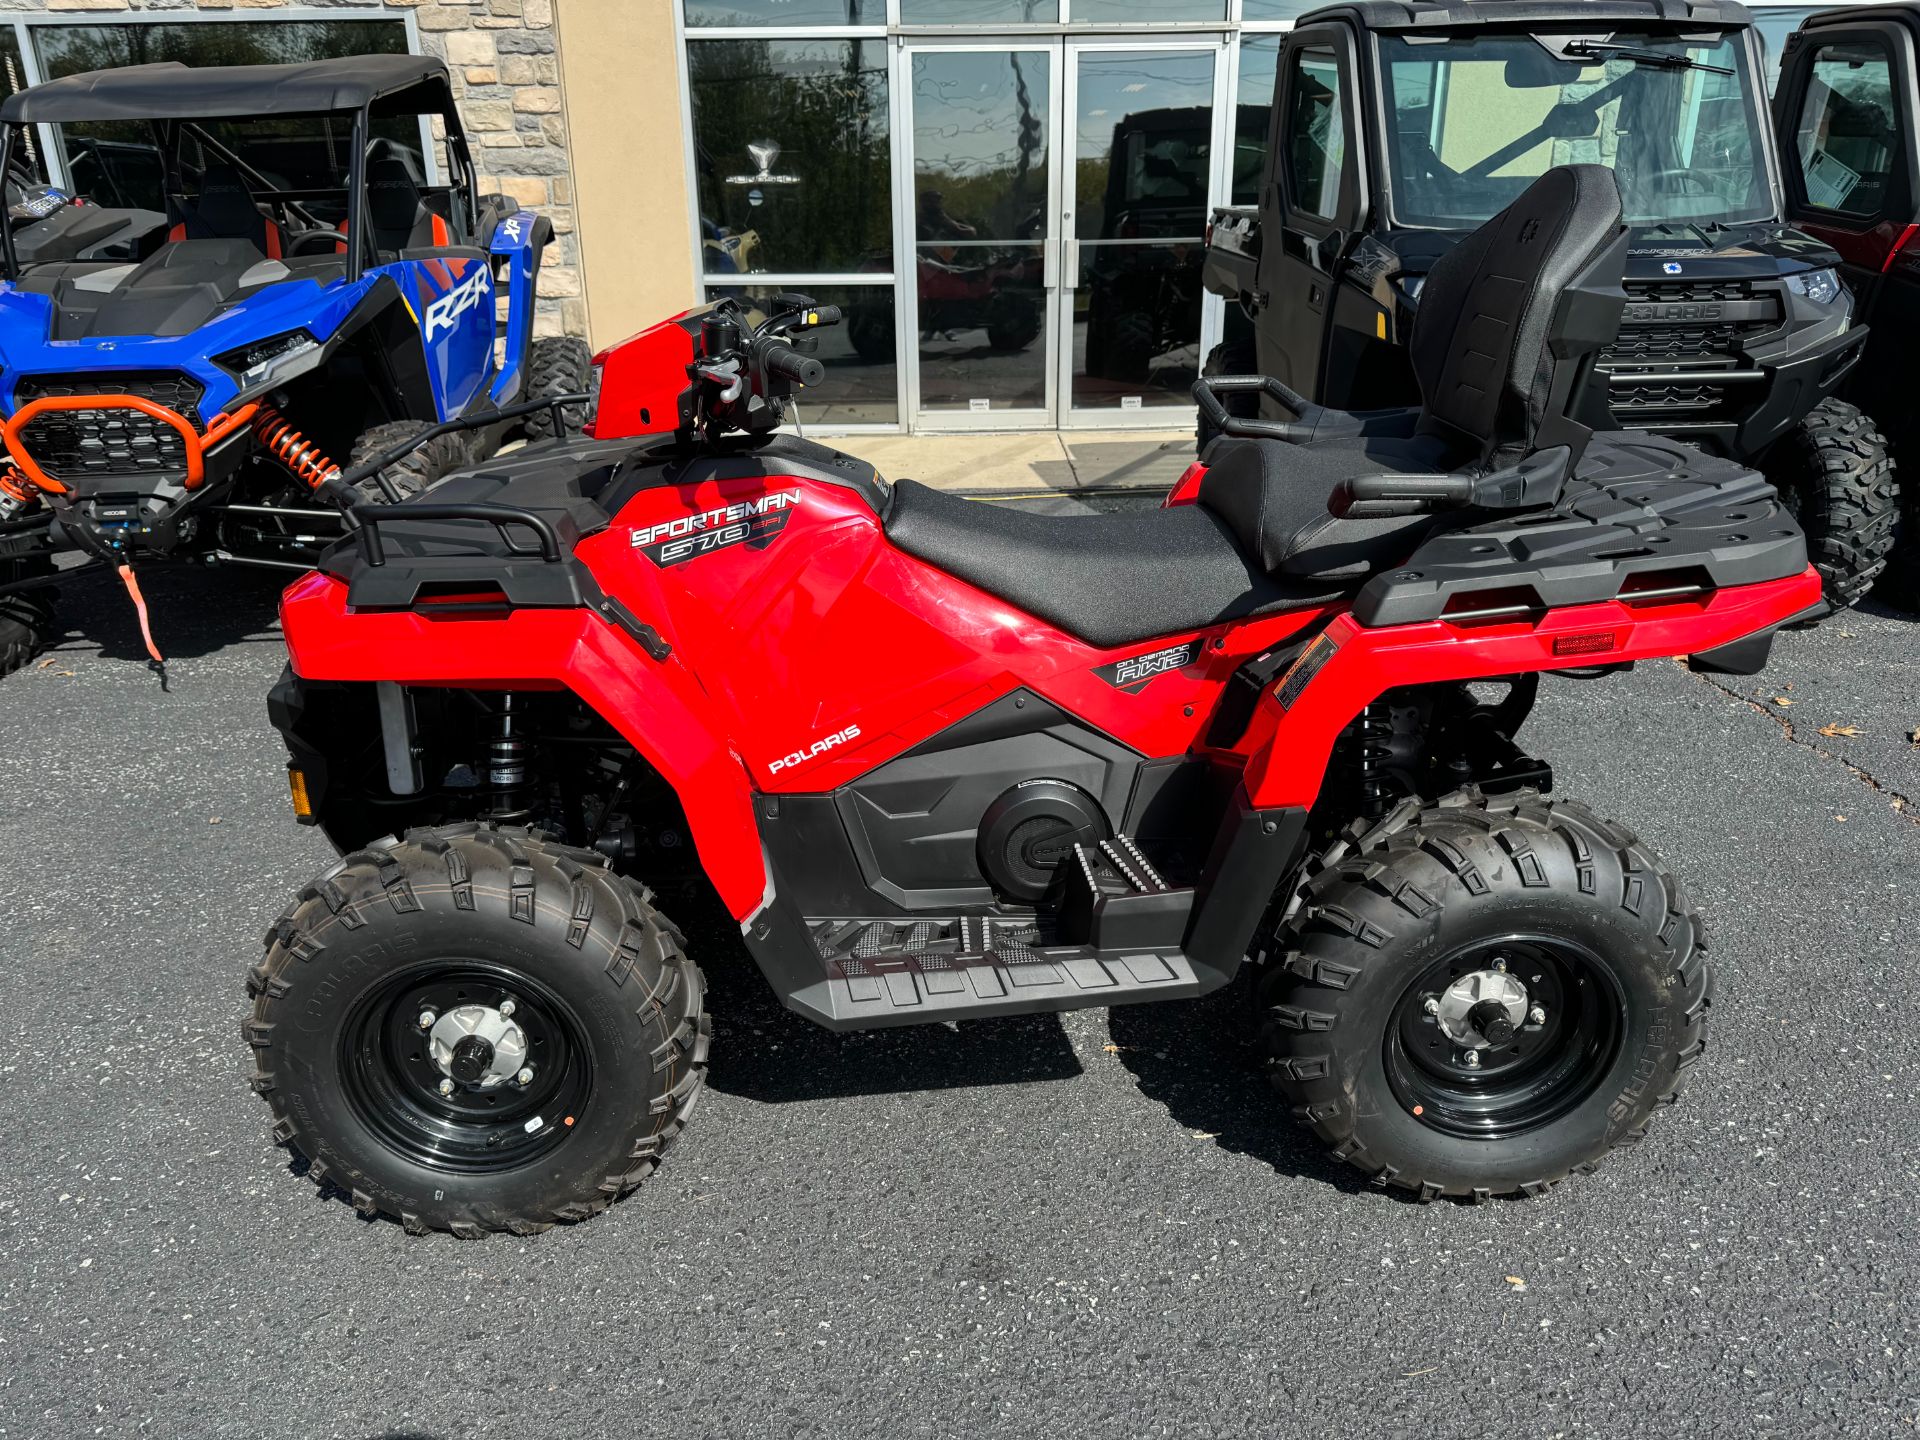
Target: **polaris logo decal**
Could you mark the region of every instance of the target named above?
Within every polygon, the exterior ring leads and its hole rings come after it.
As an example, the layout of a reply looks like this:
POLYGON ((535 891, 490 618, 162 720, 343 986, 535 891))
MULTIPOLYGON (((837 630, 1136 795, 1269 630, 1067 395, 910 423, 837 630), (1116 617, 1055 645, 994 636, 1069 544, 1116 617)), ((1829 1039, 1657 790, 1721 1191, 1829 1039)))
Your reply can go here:
POLYGON ((1667 275, 1679 275, 1683 273, 1683 266, 1677 262, 1670 261, 1663 263, 1662 268, 1663 273, 1667 275))
POLYGON ((466 278, 453 289, 426 307, 425 313, 424 338, 432 342, 440 333, 452 331, 459 317, 482 304, 487 294, 489 273, 484 265, 474 264, 466 278))
POLYGON ((658 566, 670 567, 716 551, 743 544, 762 550, 784 529, 792 509, 801 503, 802 491, 795 489, 771 492, 756 499, 694 513, 634 530, 630 542, 658 566))
POLYGON ((1158 675, 1183 668, 1197 660, 1203 647, 1201 641, 1195 640, 1181 645, 1127 658, 1096 669, 1094 673, 1114 687, 1125 690, 1134 690, 1144 686, 1158 675))
POLYGON ((858 725, 852 725, 817 740, 807 749, 794 752, 770 763, 769 774, 806 763, 831 750, 860 737, 861 731, 858 725))

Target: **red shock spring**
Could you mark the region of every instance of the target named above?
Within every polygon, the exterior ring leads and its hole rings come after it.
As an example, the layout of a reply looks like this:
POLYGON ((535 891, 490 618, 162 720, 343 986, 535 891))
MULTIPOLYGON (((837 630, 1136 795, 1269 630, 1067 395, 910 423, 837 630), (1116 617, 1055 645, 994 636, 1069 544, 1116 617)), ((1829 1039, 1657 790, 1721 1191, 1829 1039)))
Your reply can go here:
POLYGON ((253 419, 253 427, 259 442, 299 479, 311 488, 317 488, 339 474, 341 469, 312 441, 305 438, 271 405, 261 404, 253 419))

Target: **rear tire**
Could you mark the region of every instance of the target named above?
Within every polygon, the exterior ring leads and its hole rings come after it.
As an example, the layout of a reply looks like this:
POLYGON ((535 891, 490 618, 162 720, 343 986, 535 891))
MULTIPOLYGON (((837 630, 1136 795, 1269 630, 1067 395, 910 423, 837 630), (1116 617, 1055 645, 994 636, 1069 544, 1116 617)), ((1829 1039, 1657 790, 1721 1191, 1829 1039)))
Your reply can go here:
MULTIPOLYGON (((551 336, 532 342, 528 362, 528 386, 521 399, 527 402, 590 391, 592 375, 592 352, 584 340, 570 336, 551 336)), ((528 439, 553 438, 557 434, 550 409, 527 415, 523 423, 528 439)), ((561 408, 567 434, 577 432, 585 424, 588 409, 584 403, 561 408)))
POLYGON ((1887 565, 1899 516, 1899 494, 1886 440, 1871 420, 1851 404, 1832 399, 1823 402, 1769 450, 1761 466, 1807 534, 1809 557, 1822 576, 1825 594, 1836 610, 1849 607, 1864 597, 1887 565))
POLYGON ((653 907, 648 891, 610 871, 605 858, 522 829, 466 824, 410 832, 349 855, 308 886, 267 935, 267 954, 247 981, 254 1012, 244 1028, 257 1062, 253 1085, 274 1110, 274 1137, 307 1158, 310 1179, 345 1191, 363 1215, 387 1214, 415 1233, 438 1229, 473 1238, 491 1229, 529 1234, 598 1214, 650 1175, 684 1124, 704 1083, 710 1032, 700 971, 684 954, 681 933, 653 907), (450 1072, 432 1050, 439 1031, 419 1029, 419 1014, 482 1010, 496 1040, 510 1015, 528 1075, 470 1077, 456 1049, 450 1072))
MULTIPOLYGON (((0 595, 0 677, 22 668, 44 649, 54 631, 55 591, 50 587, 0 595)), ((30 556, 0 560, 0 584, 54 573, 51 557, 30 556)))
POLYGON ((1336 842, 1278 930, 1259 992, 1269 1066, 1279 1094, 1339 1159, 1422 1199, 1540 1193, 1572 1173, 1590 1169, 1614 1146, 1641 1139, 1653 1109, 1676 1098, 1683 1072, 1703 1053, 1711 983, 1698 917, 1679 883, 1631 834, 1578 806, 1525 791, 1492 799, 1464 791, 1427 806, 1410 799, 1378 823, 1356 823, 1336 842), (1513 1001, 1523 1019, 1512 1035, 1490 1040, 1499 1019, 1463 1019, 1459 995, 1497 974, 1516 977, 1527 994, 1513 1001), (1446 1025, 1469 1027, 1460 1042, 1446 1025))
MULTIPOLYGON (((418 495, 470 460, 466 444, 458 432, 439 436, 386 467, 384 472, 400 491, 402 500, 418 495)), ((382 424, 367 430, 355 441, 349 464, 356 467, 429 427, 422 421, 401 421, 382 424)), ((388 503, 386 494, 374 476, 367 477, 354 488, 371 503, 388 503)))

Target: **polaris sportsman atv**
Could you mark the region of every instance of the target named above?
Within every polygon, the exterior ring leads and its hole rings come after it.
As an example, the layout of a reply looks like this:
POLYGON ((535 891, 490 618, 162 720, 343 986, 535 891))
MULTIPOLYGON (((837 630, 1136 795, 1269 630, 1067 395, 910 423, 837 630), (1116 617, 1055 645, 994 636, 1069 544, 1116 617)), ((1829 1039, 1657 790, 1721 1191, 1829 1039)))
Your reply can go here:
MULTIPOLYGON (((511 428, 494 413, 511 402, 584 390, 591 357, 578 339, 531 340, 537 275, 551 223, 500 195, 481 196, 443 62, 423 56, 369 55, 306 64, 192 68, 172 62, 76 75, 18 92, 0 105, 0 165, 14 157, 25 126, 145 121, 166 209, 61 208, 101 232, 89 248, 73 249, 73 226, 0 224, 0 441, 0 673, 25 661, 45 631, 52 551, 71 546, 121 573, 138 603, 132 566, 156 556, 304 569, 339 530, 338 508, 313 501, 315 484, 427 424, 458 416, 480 422, 417 453, 382 482, 396 499, 467 459, 490 455, 511 428), (428 183, 427 121, 444 124, 444 182, 428 183), (496 343, 496 294, 507 299, 504 342, 496 343)), ((551 434, 553 413, 536 408, 527 425, 551 434)))
POLYGON ((1774 631, 1821 602, 1801 532, 1760 475, 1666 439, 1593 434, 1573 408, 1620 319, 1626 234, 1608 170, 1556 168, 1432 268, 1417 324, 1422 407, 1285 424, 1232 418, 1204 381, 1199 393, 1227 435, 1157 511, 1074 516, 1015 513, 880 476, 854 457, 775 433, 794 387, 820 378, 805 332, 839 317, 796 296, 764 323, 725 300, 656 327, 602 355, 593 443, 498 459, 405 506, 351 504, 354 533, 284 596, 290 666, 269 707, 288 744, 294 808, 345 852, 274 925, 248 983, 256 1087, 315 1178, 416 1229, 533 1231, 595 1214, 652 1172, 698 1099, 710 1046, 701 972, 651 886, 709 885, 786 1005, 834 1030, 1191 998, 1226 984, 1251 954, 1269 1064, 1282 1101, 1344 1160, 1421 1198, 1539 1192, 1640 1132, 1703 1051, 1711 983, 1697 915, 1682 885, 1633 834, 1550 792, 1552 772, 1515 742, 1543 672, 1588 677, 1664 657, 1746 674, 1764 663, 1774 631))
MULTIPOLYGON (((1603 162, 1618 175, 1631 232, 1624 324, 1599 358, 1593 376, 1618 425, 1671 435, 1760 468, 1797 514, 1835 606, 1861 599, 1886 564, 1898 512, 1895 477, 1880 430, 1840 394, 1868 342, 1830 237, 1792 231, 1766 101, 1764 56, 1748 10, 1723 0, 1445 0, 1359 0, 1318 9, 1296 21, 1280 53, 1260 205, 1215 211, 1203 283, 1232 302, 1226 340, 1207 358, 1204 374, 1270 374, 1316 403, 1351 408, 1406 404, 1417 391, 1411 330, 1431 263, 1554 163, 1603 162)), ((1234 398, 1244 414, 1284 408, 1246 392, 1234 398)))

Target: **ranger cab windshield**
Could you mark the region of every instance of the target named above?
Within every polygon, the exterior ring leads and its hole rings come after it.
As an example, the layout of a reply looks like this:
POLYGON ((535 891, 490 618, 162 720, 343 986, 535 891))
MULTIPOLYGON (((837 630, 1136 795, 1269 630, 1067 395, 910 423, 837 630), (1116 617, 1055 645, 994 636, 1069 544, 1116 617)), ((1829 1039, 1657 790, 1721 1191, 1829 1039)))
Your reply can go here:
POLYGON ((1387 140, 1395 224, 1459 229, 1479 225, 1515 199, 1533 180, 1557 164, 1598 163, 1615 170, 1630 226, 1697 222, 1750 223, 1776 218, 1753 95, 1764 93, 1752 74, 1748 49, 1738 34, 1711 39, 1625 33, 1608 35, 1481 36, 1412 41, 1392 34, 1377 37, 1383 90, 1391 120, 1387 140))

